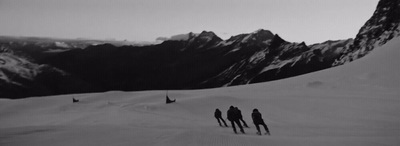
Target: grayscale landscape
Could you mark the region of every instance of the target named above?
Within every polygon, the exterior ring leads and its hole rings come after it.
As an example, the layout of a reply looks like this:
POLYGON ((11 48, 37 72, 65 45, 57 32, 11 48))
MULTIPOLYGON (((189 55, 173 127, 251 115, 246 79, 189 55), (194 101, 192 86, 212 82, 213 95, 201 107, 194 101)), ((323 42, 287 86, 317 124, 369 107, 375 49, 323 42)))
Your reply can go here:
MULTIPOLYGON (((332 146, 342 145, 361 146, 396 146, 400 144, 400 0, 379 0, 374 3, 375 8, 353 36, 349 38, 322 41, 317 43, 311 41, 303 42, 291 41, 273 30, 262 28, 226 37, 218 30, 203 30, 197 33, 193 32, 170 34, 170 37, 154 37, 155 41, 143 40, 94 39, 88 38, 71 39, 58 36, 51 37, 40 35, 36 36, 14 35, 6 31, 0 36, 0 146, 49 145, 65 146, 78 145, 86 146, 93 145, 160 145, 164 146, 211 145, 332 146), (238 107, 249 127, 244 129, 244 133, 233 131, 227 112, 230 106, 238 107), (253 121, 252 110, 257 108, 271 133, 258 135, 253 121), (218 107, 229 127, 220 126, 214 116, 214 112, 218 107)), ((0 5, 11 3, 0 1, 0 5)), ((5 24, 3 28, 12 28, 5 24)))

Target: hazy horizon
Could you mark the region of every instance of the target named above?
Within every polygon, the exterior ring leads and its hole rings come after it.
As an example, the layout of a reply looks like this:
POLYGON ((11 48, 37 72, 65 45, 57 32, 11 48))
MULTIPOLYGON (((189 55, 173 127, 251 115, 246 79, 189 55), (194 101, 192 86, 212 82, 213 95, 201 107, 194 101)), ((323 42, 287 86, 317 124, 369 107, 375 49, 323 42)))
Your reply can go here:
POLYGON ((159 37, 165 37, 192 32, 199 33, 204 30, 214 32, 224 40, 231 36, 245 33, 249 33, 259 29, 265 29, 280 35, 283 39, 293 42, 305 42, 309 44, 318 43, 330 40, 354 38, 363 24, 371 17, 379 0, 354 0, 350 1, 340 0, 306 0, 302 1, 294 0, 253 0, 249 1, 231 0, 198 0, 194 1, 176 0, 167 1, 163 0, 137 0, 133 1, 127 0, 71 0, 67 1, 57 0, 19 1, 11 0, 0 0, 0 36, 30 36, 64 38, 110 39, 136 41, 154 41, 159 37))

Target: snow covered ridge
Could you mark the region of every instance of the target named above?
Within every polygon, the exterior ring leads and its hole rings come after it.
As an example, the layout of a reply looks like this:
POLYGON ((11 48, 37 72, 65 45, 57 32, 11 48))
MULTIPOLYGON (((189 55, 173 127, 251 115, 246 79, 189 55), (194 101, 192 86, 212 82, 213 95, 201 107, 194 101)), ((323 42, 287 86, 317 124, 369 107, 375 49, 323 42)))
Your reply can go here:
POLYGON ((331 63, 340 55, 340 51, 351 43, 352 39, 345 40, 329 41, 323 43, 307 46, 304 42, 300 43, 294 43, 288 42, 279 37, 279 35, 274 35, 268 31, 264 31, 264 34, 272 34, 272 38, 270 35, 266 35, 253 39, 249 39, 256 33, 244 34, 233 37, 224 42, 226 48, 227 47, 234 48, 227 55, 241 54, 242 59, 233 64, 217 75, 203 82, 204 85, 211 84, 218 84, 218 86, 228 86, 239 85, 269 81, 290 77, 324 69, 331 67, 331 63))
POLYGON ((344 55, 333 64, 334 66, 344 64, 365 56, 375 48, 384 44, 394 38, 400 36, 400 1, 396 0, 380 0, 375 11, 373 15, 364 25, 360 30, 355 39, 353 44, 346 50, 344 51, 344 55))
POLYGON ((79 49, 83 49, 89 46, 94 45, 99 45, 109 43, 107 44, 112 44, 116 46, 125 46, 129 45, 136 46, 141 46, 154 44, 156 43, 148 42, 132 42, 125 40, 120 40, 122 41, 110 39, 112 40, 99 40, 79 38, 75 39, 48 38, 44 37, 24 37, 4 36, 0 36, 0 51, 5 48, 8 48, 12 50, 21 48, 22 47, 36 47, 37 49, 48 50, 58 50, 79 49))
POLYGON ((6 82, 14 84, 20 84, 16 82, 15 83, 13 79, 18 73, 18 76, 27 80, 33 80, 34 76, 36 76, 37 75, 39 66, 36 64, 31 63, 25 59, 18 57, 8 53, 1 53, 0 56, 0 79, 6 82))
MULTIPOLYGON (((308 46, 304 43, 295 43, 287 42, 278 35, 266 30, 261 29, 251 33, 234 36, 227 40, 223 40, 210 31, 204 31, 198 34, 189 33, 186 39, 165 41, 160 44, 145 46, 123 46, 119 47, 109 44, 90 46, 84 49, 71 49, 63 51, 56 51, 52 48, 48 48, 53 51, 28 52, 33 48, 19 49, 10 49, 14 52, 20 53, 18 57, 27 58, 39 65, 45 65, 55 69, 60 69, 65 75, 45 76, 31 80, 35 83, 41 80, 49 80, 53 82, 39 83, 45 87, 46 92, 38 91, 49 95, 76 92, 99 92, 113 90, 124 90, 128 91, 137 90, 172 89, 197 89, 239 85, 262 82, 285 78, 307 73, 331 67, 334 58, 339 56, 338 49, 342 46, 336 44, 344 44, 349 41, 341 41, 326 45, 322 43, 318 45, 308 46), (72 90, 65 87, 80 88, 72 90), (62 79, 53 79, 58 76, 62 79), (68 83, 64 79, 69 79, 68 83)), ((8 90, 8 98, 18 98, 13 95, 13 91, 8 90)), ((42 90, 28 85, 30 90, 42 90)), ((35 96, 27 93, 24 97, 35 96)))
POLYGON ((46 64, 41 64, 35 63, 23 57, 16 55, 11 52, 2 52, 0 55, 0 98, 21 98, 29 96, 40 96, 71 93, 78 92, 78 88, 82 88, 82 82, 76 79, 71 77, 71 75, 61 70, 46 64), (68 93, 64 91, 69 90, 68 93))
POLYGON ((19 90, 26 87, 31 83, 35 82, 35 79, 42 71, 43 73, 42 66, 31 62, 26 59, 16 56, 10 53, 0 53, 0 89, 0 96, 5 97, 9 96, 10 92, 17 92, 13 94, 15 95, 22 94, 19 92, 24 92, 24 90, 19 90))

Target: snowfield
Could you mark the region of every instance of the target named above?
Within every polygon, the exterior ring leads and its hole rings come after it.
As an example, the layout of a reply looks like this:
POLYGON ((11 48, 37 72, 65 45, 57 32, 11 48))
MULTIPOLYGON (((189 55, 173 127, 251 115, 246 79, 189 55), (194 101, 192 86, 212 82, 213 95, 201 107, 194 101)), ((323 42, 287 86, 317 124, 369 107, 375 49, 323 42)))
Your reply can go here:
POLYGON ((16 100, 0 99, 0 146, 44 145, 59 146, 92 146, 104 145, 129 146, 134 145, 138 146, 157 145, 165 146, 214 145, 231 145, 310 146, 400 146, 400 38, 396 38, 362 58, 353 62, 334 68, 283 80, 258 84, 203 90, 169 91, 169 97, 178 101, 172 104, 165 104, 165 91, 122 92, 116 91, 101 93, 66 95, 46 97, 39 97, 16 100), (231 127, 227 128, 220 127, 213 115, 215 108, 219 108, 226 118, 226 112, 230 105, 238 106, 250 128, 244 128, 246 134, 234 134, 231 127), (256 130, 251 120, 251 112, 253 108, 258 108, 270 130, 272 135, 256 135, 256 130), (79 99, 79 103, 72 103, 72 97, 79 99))

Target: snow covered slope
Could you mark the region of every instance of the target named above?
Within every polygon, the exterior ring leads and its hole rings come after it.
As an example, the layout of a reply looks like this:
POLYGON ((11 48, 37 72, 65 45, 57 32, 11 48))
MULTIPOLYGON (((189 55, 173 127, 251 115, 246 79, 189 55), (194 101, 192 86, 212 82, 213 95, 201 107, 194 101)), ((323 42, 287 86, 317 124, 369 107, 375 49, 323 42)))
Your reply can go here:
POLYGON ((375 146, 379 145, 396 146, 400 145, 400 82, 398 65, 400 61, 400 38, 395 38, 369 55, 351 63, 334 68, 292 78, 272 82, 205 90, 169 91, 169 97, 178 99, 176 103, 165 105, 165 91, 129 92, 111 92, 90 94, 68 95, 10 100, 0 99, 0 145, 58 145, 62 146, 79 145, 169 145, 173 146, 200 145, 262 145, 285 146, 291 145, 302 146, 336 146, 340 145, 363 146, 375 146), (250 128, 245 128, 246 134, 234 134, 231 128, 220 128, 213 116, 214 108, 220 108, 226 117, 226 111, 230 105, 239 106, 250 128), (253 108, 258 108, 271 131, 272 136, 258 136, 254 126, 251 122, 250 114, 253 108), (79 103, 72 103, 72 97, 80 99, 79 103))
POLYGON ((366 56, 360 59, 355 61, 357 63, 352 63, 346 64, 338 68, 334 68, 324 71, 320 71, 326 74, 316 74, 304 75, 307 76, 306 80, 320 80, 326 82, 330 82, 331 85, 338 84, 335 86, 342 88, 346 87, 351 86, 363 87, 370 90, 370 87, 378 89, 400 89, 400 75, 399 77, 400 68, 399 63, 400 51, 399 46, 400 48, 400 37, 397 37, 384 46, 377 49, 381 50, 374 50, 366 56), (337 74, 340 76, 333 77, 329 74, 337 74))

